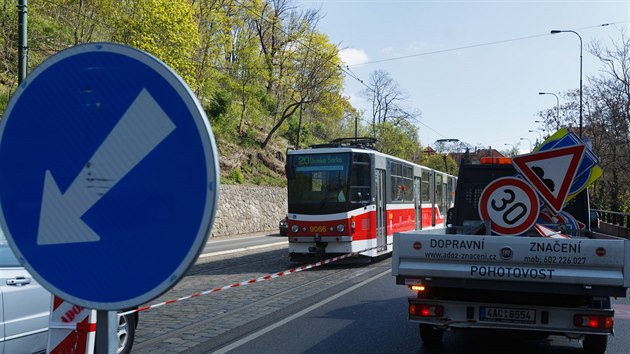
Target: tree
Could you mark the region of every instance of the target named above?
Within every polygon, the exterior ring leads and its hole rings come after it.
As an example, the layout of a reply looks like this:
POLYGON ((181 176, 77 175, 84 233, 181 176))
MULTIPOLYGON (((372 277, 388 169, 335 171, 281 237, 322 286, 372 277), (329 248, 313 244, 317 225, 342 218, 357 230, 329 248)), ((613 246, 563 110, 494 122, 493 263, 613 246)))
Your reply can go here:
POLYGON ((404 103, 406 99, 405 95, 395 80, 384 70, 376 70, 370 74, 369 87, 362 91, 362 95, 372 103, 372 123, 376 134, 377 125, 387 122, 390 122, 395 125, 400 124, 401 120, 409 122, 417 118, 419 114, 404 107, 404 103))
MULTIPOLYGON (((3 91, 3 101, 8 100, 9 93, 17 84, 17 70, 18 54, 16 45, 18 36, 18 29, 16 25, 17 21, 17 13, 14 1, 4 0, 1 5, 0 12, 0 83, 8 89, 6 96, 3 91)), ((4 105, 0 108, 4 109, 5 102, 3 102, 4 105)))
POLYGON ((319 13, 315 10, 309 10, 301 12, 297 11, 293 5, 291 0, 269 0, 262 3, 260 14, 255 20, 256 31, 260 42, 260 46, 265 62, 267 72, 266 77, 267 81, 265 85, 267 92, 272 93, 284 74, 285 64, 289 63, 289 58, 286 54, 290 54, 295 46, 300 45, 300 40, 305 33, 314 30, 315 26, 319 19, 319 13))
POLYGON ((423 162, 423 165, 427 166, 427 167, 453 175, 458 175, 458 167, 456 161, 451 157, 447 154, 432 154, 427 156, 423 162))
MULTIPOLYGON (((592 149, 598 157, 604 173, 590 189, 593 204, 599 208, 620 211, 630 211, 630 173, 626 172, 630 170, 630 39, 622 29, 619 40, 612 40, 609 48, 598 42, 590 43, 588 50, 603 63, 599 74, 587 78, 588 84, 583 90, 584 100, 584 120, 583 139, 592 142, 592 149)), ((575 132, 579 118, 579 89, 564 92, 564 97, 568 102, 560 106, 560 119, 556 119, 549 109, 538 113, 545 121, 547 129, 554 131, 563 126, 575 132)))
POLYGON ((398 125, 395 125, 390 122, 385 122, 377 126, 377 133, 379 137, 379 142, 378 147, 379 151, 404 159, 419 162, 421 158, 420 150, 421 152, 417 128, 408 122, 405 121, 398 125))
POLYGON ((107 25, 111 19, 117 4, 115 0, 58 0, 54 8, 49 14, 56 17, 58 21, 69 27, 69 31, 64 31, 71 33, 73 45, 90 42, 96 39, 106 36, 111 29, 107 25))
POLYGON ((338 121, 342 118, 343 112, 341 101, 342 76, 339 67, 339 60, 337 48, 329 42, 327 36, 312 30, 301 37, 294 45, 283 49, 286 60, 281 64, 280 73, 276 78, 275 96, 277 105, 274 114, 274 124, 261 145, 264 148, 276 132, 290 116, 303 109, 308 105, 315 110, 328 106, 328 110, 334 106, 338 107, 336 116, 338 121))
MULTIPOLYGON (((571 92, 569 93, 561 94, 564 99, 568 99, 569 103, 558 106, 560 107, 555 106, 538 112, 538 115, 544 123, 545 127, 545 131, 551 131, 552 134, 562 128, 573 124, 569 121, 569 117, 574 108, 579 110, 579 107, 575 104, 573 99, 579 95, 579 90, 575 90, 575 93, 571 92)), ((579 120, 579 117, 575 118, 579 120)))
POLYGON ((501 152, 504 156, 511 157, 513 157, 519 155, 519 150, 518 146, 512 145, 510 146, 512 147, 501 152))
MULTIPOLYGON (((81 0, 77 1, 65 0, 52 2, 35 1, 28 4, 28 61, 29 71, 51 55, 69 46, 87 42, 108 40, 108 31, 112 26, 108 22, 113 10, 113 0, 81 0)), ((7 89, 6 94, 2 92, 0 103, 0 111, 5 104, 4 99, 8 97, 17 84, 16 65, 18 61, 17 44, 18 33, 16 0, 4 0, 0 6, 0 44, 2 48, 0 56, 0 85, 7 89)))
POLYGON ((600 163, 605 172, 603 177, 595 183, 593 197, 600 209, 604 207, 617 211, 630 211, 630 204, 627 197, 630 193, 630 176, 628 172, 630 168, 630 40, 622 30, 620 40, 613 43, 612 49, 604 48, 598 43, 593 43, 588 50, 603 63, 604 67, 600 76, 589 78, 591 89, 587 90, 590 103, 586 120, 586 133, 592 138, 594 151, 600 158, 600 163))
POLYGON ((172 68, 194 89, 197 85, 195 78, 195 66, 192 59, 198 51, 200 44, 197 22, 194 16, 194 10, 192 4, 186 0, 127 0, 119 2, 114 18, 115 26, 113 36, 114 40, 143 50, 159 58, 172 68))

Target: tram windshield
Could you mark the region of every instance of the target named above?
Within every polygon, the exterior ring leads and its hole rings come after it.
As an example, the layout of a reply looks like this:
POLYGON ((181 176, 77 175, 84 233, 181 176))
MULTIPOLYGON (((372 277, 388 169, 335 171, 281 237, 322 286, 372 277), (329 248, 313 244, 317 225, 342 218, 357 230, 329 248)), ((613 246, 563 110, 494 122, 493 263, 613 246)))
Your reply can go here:
POLYGON ((316 214, 334 213, 350 210, 353 203, 364 202, 365 198, 369 198, 369 183, 361 182, 366 185, 363 194, 357 190, 357 180, 356 175, 363 171, 353 171, 353 165, 356 170, 360 165, 353 164, 352 159, 353 153, 347 153, 308 154, 292 155, 288 156, 287 166, 288 186, 288 196, 289 212, 316 214))

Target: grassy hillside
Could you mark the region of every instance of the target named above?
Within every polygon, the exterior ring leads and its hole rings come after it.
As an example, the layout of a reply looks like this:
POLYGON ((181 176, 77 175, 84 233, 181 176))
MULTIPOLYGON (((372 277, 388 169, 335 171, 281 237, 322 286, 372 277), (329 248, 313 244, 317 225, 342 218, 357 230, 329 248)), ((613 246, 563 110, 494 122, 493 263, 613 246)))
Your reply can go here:
POLYGON ((220 155, 219 160, 221 172, 221 183, 228 184, 250 184, 276 186, 286 186, 286 182, 284 170, 285 158, 286 149, 288 145, 284 139, 279 139, 268 145, 265 149, 255 146, 241 146, 222 138, 217 138, 217 146, 220 155))

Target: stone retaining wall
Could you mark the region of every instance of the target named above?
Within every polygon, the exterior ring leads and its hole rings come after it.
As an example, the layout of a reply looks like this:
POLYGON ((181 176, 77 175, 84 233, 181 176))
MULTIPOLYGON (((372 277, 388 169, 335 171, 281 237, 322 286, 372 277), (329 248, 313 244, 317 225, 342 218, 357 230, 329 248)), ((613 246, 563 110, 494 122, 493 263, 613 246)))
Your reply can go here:
POLYGON ((287 195, 286 188, 248 185, 220 185, 218 208, 212 230, 212 236, 216 237, 267 231, 278 232, 278 221, 287 215, 287 195))

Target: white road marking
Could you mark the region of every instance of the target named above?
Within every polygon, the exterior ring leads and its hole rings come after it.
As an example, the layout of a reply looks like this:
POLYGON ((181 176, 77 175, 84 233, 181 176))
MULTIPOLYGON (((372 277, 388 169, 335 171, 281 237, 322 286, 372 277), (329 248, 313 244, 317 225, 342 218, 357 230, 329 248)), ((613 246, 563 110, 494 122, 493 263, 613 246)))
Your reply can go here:
POLYGON ((323 300, 311 306, 265 328, 251 334, 233 343, 213 352, 215 354, 224 354, 243 345, 292 321, 304 315, 357 289, 387 274, 391 274, 391 268, 383 272, 365 280, 349 288, 323 300))

